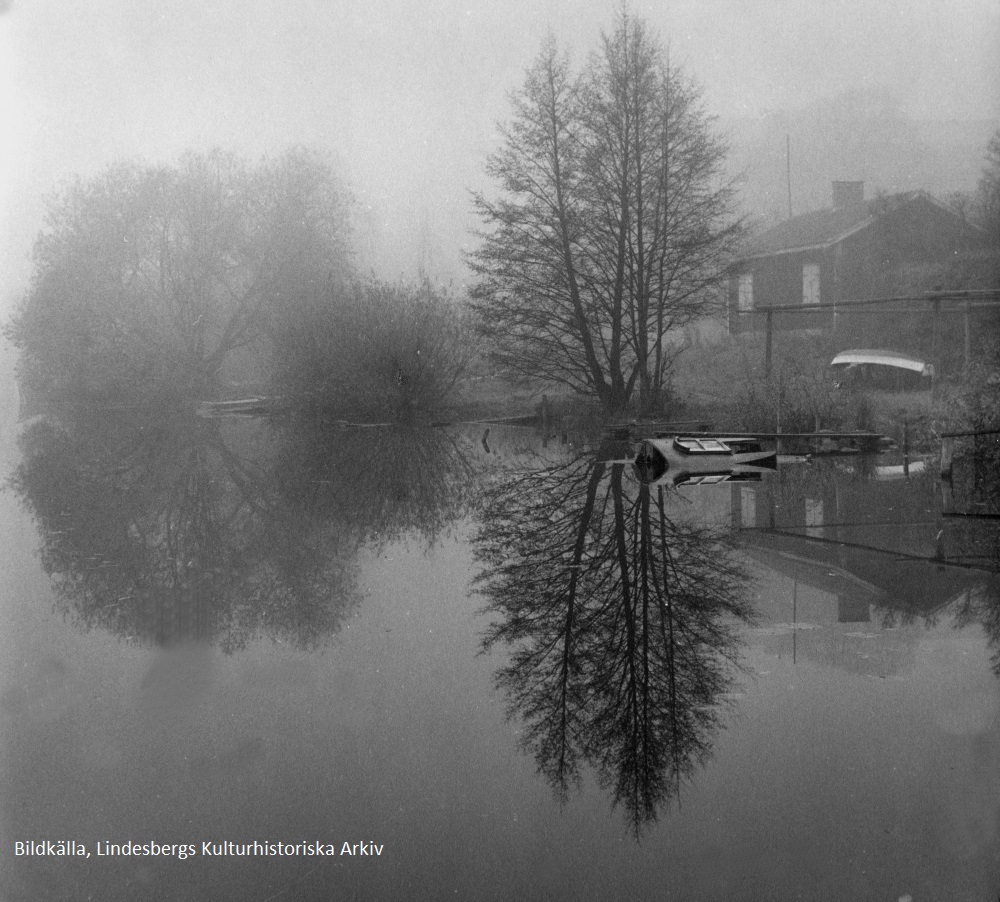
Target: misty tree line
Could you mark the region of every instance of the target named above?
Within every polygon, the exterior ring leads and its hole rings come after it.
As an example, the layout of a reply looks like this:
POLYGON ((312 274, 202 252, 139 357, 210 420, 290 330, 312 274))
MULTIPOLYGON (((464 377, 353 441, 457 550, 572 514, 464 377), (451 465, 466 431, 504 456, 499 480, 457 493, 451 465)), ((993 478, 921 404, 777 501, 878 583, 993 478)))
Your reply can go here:
MULTIPOLYGON (((735 213, 736 192, 723 173, 727 146, 714 133, 697 85, 678 68, 644 22, 623 9, 582 66, 575 70, 553 37, 548 38, 511 99, 512 113, 486 166, 496 192, 472 197, 482 225, 469 263, 476 277, 467 298, 454 296, 423 278, 389 284, 359 273, 353 251, 351 194, 323 155, 300 147, 252 165, 221 151, 185 154, 175 165, 117 164, 89 180, 79 179, 56 196, 35 247, 33 282, 4 332, 18 350, 20 384, 45 397, 123 403, 218 397, 241 389, 283 395, 305 409, 403 418, 446 401, 482 348, 502 374, 562 386, 600 401, 605 410, 656 410, 669 394, 677 347, 671 333, 714 310, 721 299, 717 283, 745 234, 744 223, 735 213)), ((1000 233, 1000 131, 992 140, 978 193, 962 208, 995 239, 1000 233)))
POLYGON ((35 244, 33 285, 5 332, 20 351, 21 383, 49 398, 122 402, 214 397, 236 384, 292 396, 306 404, 323 401, 348 414, 390 409, 398 413, 444 396, 468 359, 460 312, 443 291, 423 280, 389 285, 359 275, 353 263, 350 195, 323 155, 304 149, 294 149, 253 166, 220 151, 185 154, 175 166, 120 163, 87 181, 79 179, 52 201, 44 230, 35 244))

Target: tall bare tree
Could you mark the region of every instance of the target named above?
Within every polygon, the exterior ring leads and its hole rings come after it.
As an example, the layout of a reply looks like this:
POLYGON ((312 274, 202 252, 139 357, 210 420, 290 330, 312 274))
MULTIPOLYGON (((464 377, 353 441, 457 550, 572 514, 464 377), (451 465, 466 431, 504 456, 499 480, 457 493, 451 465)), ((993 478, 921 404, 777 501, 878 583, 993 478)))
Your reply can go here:
POLYGON ((472 263, 481 280, 473 293, 485 334, 493 340, 497 359, 514 371, 562 382, 577 390, 607 398, 610 391, 606 367, 597 355, 598 323, 585 295, 587 254, 584 232, 582 146, 579 90, 566 58, 551 35, 528 73, 523 90, 511 98, 515 115, 510 125, 502 129, 503 148, 489 159, 486 171, 501 184, 502 196, 494 202, 476 194, 474 204, 489 229, 472 263))
POLYGON ((609 411, 625 408, 637 392, 641 408, 656 405, 670 377, 669 332, 712 310, 717 299, 713 286, 741 230, 732 214, 733 192, 721 173, 726 147, 711 131, 712 121, 702 107, 699 88, 668 62, 664 49, 642 21, 623 11, 579 75, 572 74, 567 58, 550 36, 528 73, 523 89, 512 97, 513 119, 502 131, 503 148, 490 158, 487 171, 501 186, 498 200, 476 194, 474 202, 485 227, 471 263, 479 278, 472 296, 485 334, 493 341, 495 360, 516 373, 551 380, 598 397, 609 411))

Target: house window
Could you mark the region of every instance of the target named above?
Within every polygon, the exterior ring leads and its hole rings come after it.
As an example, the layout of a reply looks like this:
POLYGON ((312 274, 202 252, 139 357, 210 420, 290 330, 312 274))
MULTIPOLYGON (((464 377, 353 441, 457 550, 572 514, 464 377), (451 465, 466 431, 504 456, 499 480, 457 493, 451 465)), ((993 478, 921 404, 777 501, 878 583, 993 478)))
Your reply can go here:
POLYGON ((753 294, 752 273, 744 273, 739 276, 738 285, 738 311, 749 311, 753 309, 753 294))
POLYGON ((755 492, 752 488, 742 485, 740 495, 740 525, 743 527, 752 527, 756 526, 756 496, 755 492))
POLYGON ((805 264, 803 267, 803 294, 802 296, 803 304, 818 304, 820 301, 820 268, 818 264, 805 264))
POLYGON ((805 498, 805 519, 806 533, 811 537, 822 537, 823 532, 824 514, 824 507, 822 499, 817 499, 805 498))

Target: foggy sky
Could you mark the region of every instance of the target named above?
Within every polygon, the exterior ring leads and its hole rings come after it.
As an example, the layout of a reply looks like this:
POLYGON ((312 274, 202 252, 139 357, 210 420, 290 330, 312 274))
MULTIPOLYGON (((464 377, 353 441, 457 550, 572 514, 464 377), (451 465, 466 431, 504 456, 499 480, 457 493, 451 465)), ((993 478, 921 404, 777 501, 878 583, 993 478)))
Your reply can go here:
MULTIPOLYGON (((580 58, 612 22, 617 3, 587 0, 176 0, 169 4, 133 0, 0 0, 0 242, 0 304, 5 310, 22 291, 30 271, 28 256, 44 210, 41 199, 75 173, 90 175, 117 158, 172 161, 185 149, 221 146, 253 159, 299 142, 333 152, 369 214, 384 268, 408 275, 419 259, 458 259, 468 188, 483 188, 482 163, 495 138, 494 123, 507 115, 506 93, 519 85, 548 28, 580 58)), ((897 96, 905 113, 916 118, 1000 119, 1000 4, 995 0, 828 0, 822 4, 792 0, 669 0, 632 4, 670 46, 671 58, 703 84, 707 109, 726 118, 796 108, 849 89, 885 89, 897 96)))

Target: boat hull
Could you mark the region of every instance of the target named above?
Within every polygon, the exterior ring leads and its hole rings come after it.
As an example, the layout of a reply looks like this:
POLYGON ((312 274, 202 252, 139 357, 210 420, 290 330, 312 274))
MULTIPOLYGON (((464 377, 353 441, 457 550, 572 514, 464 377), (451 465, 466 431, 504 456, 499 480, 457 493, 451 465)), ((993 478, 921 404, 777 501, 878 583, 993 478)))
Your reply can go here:
POLYGON ((659 436, 642 441, 635 462, 637 472, 643 481, 660 482, 666 475, 675 485, 701 475, 745 474, 777 468, 777 453, 773 450, 765 450, 752 438, 735 436, 731 438, 707 441, 682 437, 659 436))

